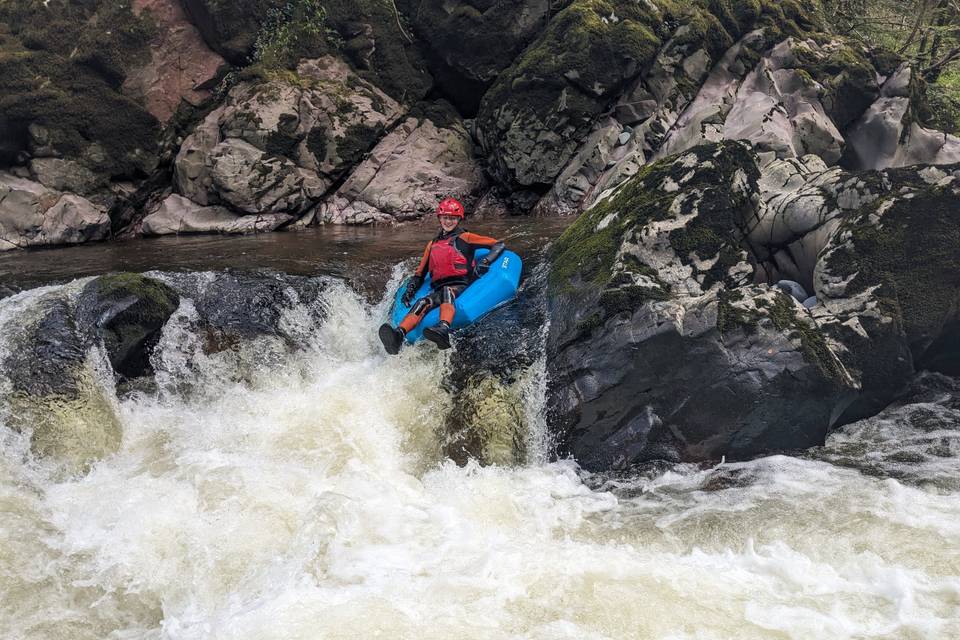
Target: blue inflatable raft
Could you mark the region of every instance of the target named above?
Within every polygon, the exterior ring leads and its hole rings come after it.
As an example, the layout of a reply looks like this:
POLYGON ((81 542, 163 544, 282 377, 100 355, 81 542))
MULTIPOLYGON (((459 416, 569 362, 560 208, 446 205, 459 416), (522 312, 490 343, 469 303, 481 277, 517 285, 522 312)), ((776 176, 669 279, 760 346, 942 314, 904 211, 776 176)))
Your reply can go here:
MULTIPOLYGON (((510 251, 504 251, 499 258, 484 275, 472 283, 455 301, 456 313, 451 328, 456 329, 468 326, 494 309, 510 301, 517 294, 522 268, 522 261, 518 255, 510 251)), ((400 287, 395 296, 391 319, 391 324, 395 329, 416 301, 430 293, 430 278, 428 274, 424 282, 418 290, 411 305, 404 305, 401 299, 406 285, 400 287)), ((406 341, 411 344, 417 342, 422 336, 424 329, 439 324, 439 308, 433 308, 424 318, 406 337, 406 341)), ((477 249, 474 259, 478 260, 488 253, 488 249, 477 249)))

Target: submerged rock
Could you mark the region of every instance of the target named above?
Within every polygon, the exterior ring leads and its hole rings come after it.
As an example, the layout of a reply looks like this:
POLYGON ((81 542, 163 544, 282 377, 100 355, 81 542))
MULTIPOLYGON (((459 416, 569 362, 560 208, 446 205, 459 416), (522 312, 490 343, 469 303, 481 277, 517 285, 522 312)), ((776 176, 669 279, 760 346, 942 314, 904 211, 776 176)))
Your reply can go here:
POLYGON ((84 472, 91 464, 118 450, 122 436, 122 428, 113 405, 98 377, 99 373, 95 354, 90 351, 91 343, 85 333, 75 322, 70 305, 65 299, 51 298, 40 302, 23 320, 23 326, 12 340, 15 347, 1 365, 10 382, 8 401, 10 423, 13 428, 30 433, 32 451, 38 456, 54 458, 72 472, 84 472))

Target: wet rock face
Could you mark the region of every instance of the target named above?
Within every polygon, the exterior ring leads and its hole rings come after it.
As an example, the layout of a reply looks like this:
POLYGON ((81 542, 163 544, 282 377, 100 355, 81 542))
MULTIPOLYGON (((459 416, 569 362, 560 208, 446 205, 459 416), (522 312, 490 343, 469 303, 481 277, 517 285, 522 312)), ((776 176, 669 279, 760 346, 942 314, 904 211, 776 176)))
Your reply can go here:
POLYGON ((124 273, 101 276, 90 282, 82 291, 76 305, 76 315, 78 324, 94 334, 103 343, 114 371, 127 378, 139 377, 151 373, 150 356, 159 339, 162 328, 179 304, 179 295, 162 282, 137 274, 124 273))
POLYGON ((293 336, 284 322, 285 314, 299 306, 318 317, 323 311, 314 304, 325 285, 320 279, 294 276, 274 272, 250 273, 218 272, 203 274, 164 274, 164 281, 183 298, 188 298, 195 307, 200 325, 206 332, 206 348, 211 351, 219 351, 237 345, 240 341, 263 336, 277 337, 288 342, 288 346, 295 347, 305 336, 293 336))
POLYGON ((759 172, 753 152, 738 144, 703 145, 649 166, 587 212, 555 244, 551 265, 549 362, 554 425, 566 450, 591 469, 616 468, 655 458, 698 460, 725 456, 736 458, 820 444, 831 427, 875 413, 899 394, 918 369, 930 361, 947 371, 955 358, 960 292, 956 261, 958 230, 956 167, 914 168, 854 174, 827 168, 817 157, 770 162, 759 172), (817 297, 809 309, 789 294, 753 280, 774 282, 791 274, 817 297))
POLYGON ((960 486, 958 463, 960 448, 960 379, 924 372, 911 382, 904 394, 877 415, 845 426, 830 434, 824 447, 811 451, 811 457, 859 469, 868 474, 897 479, 905 483, 955 490, 960 486))
POLYGON ((41 302, 24 321, 24 325, 14 340, 16 347, 1 365, 10 382, 9 413, 13 429, 30 429, 32 451, 39 456, 50 456, 62 463, 69 472, 83 472, 95 461, 116 451, 120 445, 123 430, 111 402, 97 382, 97 366, 89 350, 92 345, 86 333, 77 325, 70 304, 65 300, 54 298, 41 302))

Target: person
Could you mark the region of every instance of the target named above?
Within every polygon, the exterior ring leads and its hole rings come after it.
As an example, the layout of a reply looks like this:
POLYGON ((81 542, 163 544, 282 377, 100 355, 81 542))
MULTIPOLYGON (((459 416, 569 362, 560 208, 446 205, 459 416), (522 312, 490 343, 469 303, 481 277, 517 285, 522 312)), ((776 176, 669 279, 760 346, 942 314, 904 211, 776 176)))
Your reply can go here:
POLYGON ((440 324, 425 329, 423 335, 442 349, 450 348, 450 328, 455 316, 455 300, 473 281, 485 274, 504 251, 504 243, 495 239, 470 232, 459 225, 464 218, 464 206, 456 199, 448 196, 439 203, 436 212, 440 226, 439 234, 427 244, 415 273, 409 280, 401 300, 405 306, 410 304, 428 272, 431 278, 431 292, 414 303, 411 309, 395 330, 388 322, 379 328, 379 336, 388 354, 397 354, 407 333, 417 326, 430 310, 439 306, 440 314, 440 324), (490 252, 474 264, 474 254, 478 248, 488 248, 490 252))

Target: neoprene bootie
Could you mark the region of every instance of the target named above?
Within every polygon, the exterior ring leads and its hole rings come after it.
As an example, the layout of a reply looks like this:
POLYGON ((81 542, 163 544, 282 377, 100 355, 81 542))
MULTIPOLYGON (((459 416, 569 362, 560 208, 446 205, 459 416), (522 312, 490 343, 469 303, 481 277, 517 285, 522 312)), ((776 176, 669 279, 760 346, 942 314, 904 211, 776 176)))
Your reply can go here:
POLYGON ((386 352, 391 355, 398 354, 405 337, 405 332, 401 329, 394 329, 389 323, 385 323, 379 327, 378 334, 386 352))
POLYGON ((440 323, 433 327, 426 328, 423 333, 424 337, 435 343, 441 350, 450 348, 451 345, 449 337, 450 333, 450 327, 448 323, 441 321, 440 323))

